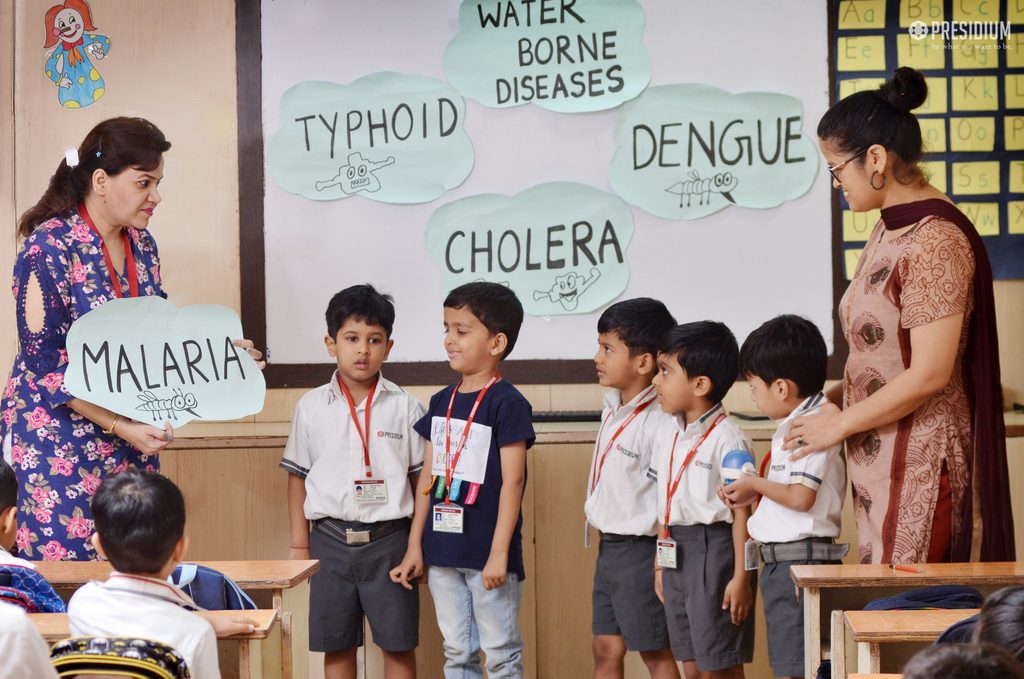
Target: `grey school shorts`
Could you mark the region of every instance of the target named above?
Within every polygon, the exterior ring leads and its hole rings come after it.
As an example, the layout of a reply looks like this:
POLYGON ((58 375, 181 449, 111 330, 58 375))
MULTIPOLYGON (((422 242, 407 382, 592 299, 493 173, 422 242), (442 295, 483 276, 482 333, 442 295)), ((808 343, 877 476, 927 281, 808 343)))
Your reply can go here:
MULTIPOLYGON (((755 612, 752 608, 746 619, 738 625, 733 625, 729 609, 722 610, 725 588, 733 576, 735 563, 731 524, 719 522, 710 525, 670 526, 670 535, 677 543, 677 569, 664 569, 662 573, 667 623, 673 654, 677 661, 695 661, 699 672, 715 671, 752 662, 753 657, 755 612)), ((756 573, 752 573, 751 583, 752 595, 756 594, 756 573)))
POLYGON ((804 676, 804 624, 802 600, 797 597, 790 571, 791 566, 841 563, 841 561, 799 560, 764 564, 759 577, 765 616, 770 666, 775 676, 804 676))
MULTIPOLYGON (((316 528, 310 534, 310 558, 320 559, 320 569, 312 576, 310 586, 309 645, 311 651, 324 652, 339 651, 363 644, 363 615, 367 619, 376 644, 386 651, 397 652, 412 650, 418 645, 419 613, 419 597, 416 583, 410 591, 390 580, 389 571, 401 563, 408 545, 409 529, 408 524, 401 529, 369 543, 348 545, 316 528)), ((359 529, 374 524, 352 524, 359 529)))
POLYGON ((654 567, 656 552, 655 537, 637 538, 620 541, 601 541, 595 572, 592 599, 593 614, 591 631, 595 635, 622 635, 628 651, 650 651, 670 648, 663 605, 654 590, 654 567))

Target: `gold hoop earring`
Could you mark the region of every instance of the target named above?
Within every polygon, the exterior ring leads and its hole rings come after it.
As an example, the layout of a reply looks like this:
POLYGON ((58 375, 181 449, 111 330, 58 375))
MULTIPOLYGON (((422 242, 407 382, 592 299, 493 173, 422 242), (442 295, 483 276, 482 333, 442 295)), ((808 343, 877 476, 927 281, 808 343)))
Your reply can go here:
POLYGON ((875 190, 882 190, 886 185, 887 181, 887 177, 883 172, 881 176, 883 177, 883 181, 881 186, 875 186, 874 183, 875 176, 879 173, 876 171, 872 173, 869 182, 870 186, 875 190))

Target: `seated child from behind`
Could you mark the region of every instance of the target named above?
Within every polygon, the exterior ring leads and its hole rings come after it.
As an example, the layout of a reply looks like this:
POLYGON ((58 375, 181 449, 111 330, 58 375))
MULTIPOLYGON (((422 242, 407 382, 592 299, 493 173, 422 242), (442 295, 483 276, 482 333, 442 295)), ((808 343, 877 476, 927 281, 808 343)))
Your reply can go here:
POLYGON ((592 617, 594 677, 623 677, 626 650, 639 652, 652 677, 678 679, 679 672, 670 648, 664 609, 655 592, 654 577, 650 564, 655 560, 657 533, 657 484, 647 477, 658 429, 670 419, 657 403, 652 381, 657 370, 657 354, 663 334, 677 324, 663 303, 647 297, 620 301, 604 311, 598 321, 598 351, 594 358, 601 385, 612 389, 605 397, 605 405, 587 484, 587 498, 584 509, 589 524, 601 532, 592 596, 592 617))
POLYGON ((534 442, 531 405, 512 384, 498 375, 499 362, 510 354, 516 342, 523 319, 523 308, 512 290, 498 283, 474 282, 455 288, 444 301, 445 348, 452 368, 461 374, 461 381, 432 396, 427 413, 414 427, 427 442, 428 458, 432 463, 431 473, 421 474, 407 554, 399 567, 390 571, 393 580, 404 584, 423 573, 424 563, 429 567, 428 583, 445 643, 446 677, 480 676, 480 650, 485 651, 488 676, 498 678, 523 676, 522 643, 518 619, 525 575, 522 553, 521 503, 526 481, 526 451, 534 442))
POLYGON ((326 679, 356 679, 356 651, 363 643, 363 617, 367 618, 376 644, 383 649, 385 678, 415 677, 415 649, 418 644, 419 598, 416 588, 405 589, 391 581, 388 573, 405 555, 414 503, 413 490, 423 465, 425 442, 411 429, 426 410, 416 398, 382 376, 380 369, 394 343, 391 337, 395 316, 392 298, 367 285, 355 285, 336 294, 328 304, 326 347, 338 366, 330 382, 305 394, 297 405, 281 465, 288 473, 288 502, 291 533, 291 559, 320 559, 321 569, 312 577, 310 599, 310 651, 323 652, 326 679))
POLYGON ((740 373, 750 385, 752 398, 761 412, 774 420, 783 420, 773 437, 768 477, 745 476, 722 487, 723 498, 730 507, 750 506, 759 494, 764 495, 747 525, 751 538, 756 541, 759 558, 764 564, 760 579, 767 629, 770 663, 775 677, 804 677, 804 632, 802 604, 790 578, 790 565, 838 563, 850 546, 832 544, 840 532, 840 518, 845 492, 845 466, 841 444, 792 462, 789 458, 795 452, 781 449, 794 418, 819 412, 828 401, 822 390, 826 375, 827 347, 814 323, 795 315, 782 315, 768 321, 750 334, 740 350, 740 373))
POLYGON ((215 631, 210 623, 185 607, 197 608, 192 599, 166 581, 188 548, 188 538, 184 536, 185 506, 182 494, 172 481, 156 472, 130 470, 106 477, 91 500, 96 530, 91 540, 98 553, 112 563, 114 570, 105 582, 93 581, 80 588, 72 597, 68 607, 68 619, 71 635, 141 638, 159 641, 176 649, 182 655, 193 679, 218 679, 220 675, 215 631))
POLYGON ((15 472, 7 462, 0 458, 0 566, 18 566, 38 570, 34 563, 14 556, 11 551, 15 544, 17 535, 17 514, 18 484, 15 472))
POLYGON ((676 326, 665 335, 658 358, 659 371, 653 382, 664 411, 673 415, 671 421, 661 428, 649 473, 658 485, 658 512, 664 530, 657 546, 658 559, 655 565, 655 586, 664 603, 672 651, 689 679, 707 671, 715 679, 743 677, 743 664, 752 662, 754 637, 752 609, 757 579, 744 568, 744 545, 748 537, 746 527, 749 508, 728 509, 717 495, 723 459, 732 450, 750 451, 751 443, 736 423, 726 416, 721 401, 738 376, 738 346, 732 333, 723 323, 704 321, 676 326))

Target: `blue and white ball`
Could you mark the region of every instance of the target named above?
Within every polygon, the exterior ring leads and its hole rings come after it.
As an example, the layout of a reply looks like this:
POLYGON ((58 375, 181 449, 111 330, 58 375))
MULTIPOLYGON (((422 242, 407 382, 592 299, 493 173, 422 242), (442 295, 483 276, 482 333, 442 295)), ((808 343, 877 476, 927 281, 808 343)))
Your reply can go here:
POLYGON ((740 478, 745 475, 756 475, 756 463, 754 457, 748 452, 744 450, 733 450, 726 454, 722 461, 721 470, 721 475, 726 485, 740 478))

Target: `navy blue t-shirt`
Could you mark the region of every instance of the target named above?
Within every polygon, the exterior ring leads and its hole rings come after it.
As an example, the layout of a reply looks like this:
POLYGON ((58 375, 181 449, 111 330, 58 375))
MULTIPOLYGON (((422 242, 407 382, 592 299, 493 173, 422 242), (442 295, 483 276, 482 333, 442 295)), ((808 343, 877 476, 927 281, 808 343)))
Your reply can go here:
MULTIPOLYGON (((533 445, 535 438, 530 404, 512 384, 503 379, 491 386, 482 400, 470 429, 470 440, 482 440, 489 434, 490 441, 486 460, 478 453, 472 460, 471 443, 467 442, 458 462, 458 469, 473 467, 484 473, 477 500, 471 505, 465 504, 470 484, 463 480, 458 499, 452 501, 464 508, 462 534, 433 531, 433 511, 427 518, 423 541, 424 563, 434 566, 483 570, 489 557, 498 515, 499 500, 503 482, 499 448, 525 440, 527 449, 533 445)), ((427 414, 414 425, 415 431, 432 443, 434 456, 443 465, 445 450, 445 420, 452 392, 458 385, 452 385, 431 397, 427 414)), ((451 453, 455 453, 463 427, 480 392, 456 394, 452 410, 453 433, 450 443, 451 453)), ((518 575, 521 581, 525 579, 522 551, 522 514, 521 510, 509 547, 507 571, 518 575)), ((445 501, 435 497, 436 482, 431 488, 431 507, 445 501)), ((422 473, 431 474, 432 461, 427 459, 422 473)))

